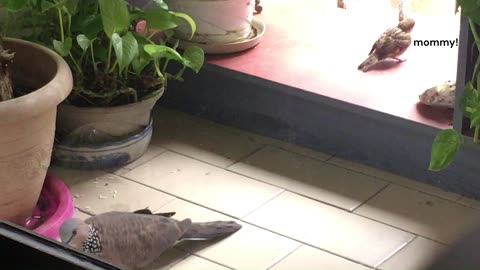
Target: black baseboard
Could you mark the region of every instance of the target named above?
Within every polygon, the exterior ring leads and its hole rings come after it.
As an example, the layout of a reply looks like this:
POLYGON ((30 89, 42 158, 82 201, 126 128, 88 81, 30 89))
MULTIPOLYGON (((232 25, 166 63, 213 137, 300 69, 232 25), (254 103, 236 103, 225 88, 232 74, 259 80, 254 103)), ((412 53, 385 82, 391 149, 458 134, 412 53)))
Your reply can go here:
POLYGON ((327 97, 319 95, 213 65, 207 64, 198 76, 187 72, 184 83, 171 82, 160 105, 179 110, 223 124, 228 125, 328 153, 334 153, 339 157, 388 171, 439 187, 445 190, 480 199, 480 182, 478 177, 480 169, 475 159, 479 154, 477 148, 463 149, 450 167, 441 172, 431 172, 427 171, 431 144, 439 129, 327 97))

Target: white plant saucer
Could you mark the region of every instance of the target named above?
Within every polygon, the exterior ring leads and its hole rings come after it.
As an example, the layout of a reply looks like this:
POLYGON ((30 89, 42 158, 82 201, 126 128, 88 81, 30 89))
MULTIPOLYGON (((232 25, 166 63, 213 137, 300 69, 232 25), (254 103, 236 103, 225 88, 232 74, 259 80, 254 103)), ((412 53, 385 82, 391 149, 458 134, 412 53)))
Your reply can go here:
POLYGON ((185 48, 194 45, 199 47, 203 49, 206 54, 225 54, 239 52, 251 48, 255 46, 259 43, 263 36, 265 32, 266 28, 265 24, 259 19, 254 17, 252 21, 252 33, 249 37, 244 40, 230 43, 220 44, 213 44, 192 42, 183 40, 180 40, 179 45, 180 48, 185 48))

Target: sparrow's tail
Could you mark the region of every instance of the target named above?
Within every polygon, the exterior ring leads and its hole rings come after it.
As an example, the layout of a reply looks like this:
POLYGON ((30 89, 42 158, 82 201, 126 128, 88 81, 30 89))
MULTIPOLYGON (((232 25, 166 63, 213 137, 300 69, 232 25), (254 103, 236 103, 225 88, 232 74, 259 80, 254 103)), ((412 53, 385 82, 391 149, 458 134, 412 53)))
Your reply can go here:
POLYGON ((364 71, 362 72, 367 72, 370 68, 378 62, 378 59, 376 55, 375 54, 371 54, 369 57, 358 66, 358 69, 364 71))
POLYGON ((226 236, 235 232, 241 229, 242 225, 239 224, 233 221, 214 221, 211 222, 192 223, 190 227, 186 230, 181 239, 182 240, 206 240, 226 236))

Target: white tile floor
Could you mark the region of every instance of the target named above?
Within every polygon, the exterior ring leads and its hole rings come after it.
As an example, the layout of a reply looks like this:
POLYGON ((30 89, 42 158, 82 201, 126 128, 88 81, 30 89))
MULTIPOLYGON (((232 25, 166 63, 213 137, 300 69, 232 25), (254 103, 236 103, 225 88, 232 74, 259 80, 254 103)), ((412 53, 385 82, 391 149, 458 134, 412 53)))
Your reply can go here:
POLYGON ((422 265, 438 254, 480 220, 480 203, 409 179, 307 149, 224 126, 166 109, 158 109, 155 113, 154 139, 147 153, 139 160, 122 168, 106 172, 91 172, 73 171, 52 167, 51 172, 61 177, 75 194, 76 215, 82 219, 94 214, 112 210, 131 211, 147 207, 156 211, 175 211, 178 219, 189 217, 196 221, 221 220, 236 220, 244 225, 240 231, 220 241, 181 243, 158 259, 154 268, 180 270, 233 269, 258 270, 305 269, 355 270, 375 269, 390 270, 422 270, 422 265))

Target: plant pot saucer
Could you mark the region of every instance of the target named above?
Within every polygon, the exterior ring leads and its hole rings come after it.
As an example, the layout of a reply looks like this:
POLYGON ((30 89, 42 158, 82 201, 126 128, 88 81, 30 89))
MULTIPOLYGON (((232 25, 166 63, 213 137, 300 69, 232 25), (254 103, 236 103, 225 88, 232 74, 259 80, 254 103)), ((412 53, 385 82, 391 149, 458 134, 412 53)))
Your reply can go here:
POLYGON ((184 48, 191 46, 197 46, 203 49, 205 53, 210 54, 226 54, 238 52, 246 50, 255 46, 260 42, 265 32, 266 28, 265 24, 258 18, 254 17, 252 23, 252 34, 244 40, 230 43, 226 43, 222 44, 214 43, 210 44, 206 43, 200 43, 183 40, 180 40, 179 47, 184 48))
POLYGON ((92 144, 78 144, 80 145, 56 143, 53 154, 53 163, 58 166, 70 169, 85 170, 98 170, 111 169, 121 167, 136 160, 146 152, 152 136, 153 130, 153 121, 151 117, 149 124, 137 133, 124 138, 112 140, 107 142, 92 144))

